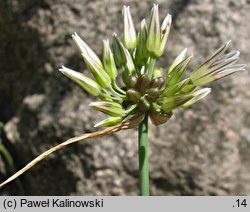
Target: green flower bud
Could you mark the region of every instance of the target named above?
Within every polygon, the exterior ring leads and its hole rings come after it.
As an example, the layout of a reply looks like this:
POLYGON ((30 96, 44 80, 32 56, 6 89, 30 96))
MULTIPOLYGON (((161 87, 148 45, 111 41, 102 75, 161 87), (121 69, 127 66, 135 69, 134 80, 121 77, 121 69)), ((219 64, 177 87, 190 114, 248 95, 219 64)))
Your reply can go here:
POLYGON ((111 87, 111 79, 107 73, 105 71, 102 65, 101 63, 101 65, 96 61, 87 54, 82 54, 82 55, 87 66, 90 70, 97 81, 103 88, 107 88, 111 87))
POLYGON ((111 116, 117 117, 118 116, 122 116, 124 115, 124 111, 122 107, 119 103, 113 102, 101 101, 99 102, 94 102, 89 104, 89 106, 94 108, 95 109, 111 116))
POLYGON ((239 64, 235 65, 235 63, 239 60, 240 52, 238 51, 234 51, 224 55, 223 54, 227 49, 229 45, 230 41, 229 41, 220 48, 210 57, 201 65, 197 68, 191 73, 190 77, 194 85, 199 86, 203 86, 229 75, 230 75, 236 72, 244 71, 245 65, 243 64, 239 64))
POLYGON ((186 108, 205 97, 207 95, 211 92, 211 88, 204 88, 199 90, 198 90, 192 93, 193 97, 194 98, 192 98, 184 104, 182 106, 186 108))
POLYGON ((130 75, 135 74, 135 68, 132 57, 131 56, 128 50, 124 48, 125 55, 126 57, 126 61, 127 61, 124 67, 123 68, 123 74, 122 72, 124 79, 122 80, 126 83, 129 76, 130 75))
POLYGON ((153 58, 154 57, 158 57, 158 53, 160 45, 161 40, 160 33, 160 26, 158 10, 158 5, 154 4, 152 9, 151 12, 150 18, 149 31, 146 44, 147 49, 153 58))
POLYGON ((127 83, 128 76, 134 74, 135 74, 135 68, 132 57, 131 56, 129 52, 118 39, 116 34, 113 34, 113 41, 112 46, 114 54, 114 58, 116 63, 119 68, 122 68, 122 77, 125 84, 127 83))
POLYGON ((231 41, 229 41, 222 46, 212 55, 204 62, 192 72, 190 78, 193 80, 191 81, 195 81, 203 76, 204 76, 210 73, 209 66, 210 65, 225 52, 228 48, 231 41))
POLYGON ((125 53, 123 45, 120 41, 115 33, 113 35, 112 47, 114 55, 115 62, 118 68, 120 68, 126 64, 126 62, 127 62, 125 53))
POLYGON ((187 48, 185 48, 176 58, 171 65, 168 71, 168 73, 171 73, 174 68, 186 59, 187 52, 187 48))
POLYGON ((161 38, 160 47, 158 55, 158 57, 162 55, 164 52, 165 47, 167 40, 169 34, 172 21, 172 16, 169 14, 168 14, 163 21, 162 25, 161 26, 161 38))
POLYGON ((194 95, 189 94, 186 94, 182 95, 178 95, 166 98, 165 98, 161 101, 162 107, 162 109, 164 113, 169 112, 175 108, 182 105, 187 102, 194 97, 192 96, 194 95))
POLYGON ((123 117, 110 117, 106 119, 101 121, 101 122, 98 123, 93 126, 95 127, 107 127, 112 126, 119 123, 123 120, 123 117))
POLYGON ((97 82, 81 73, 75 71, 71 69, 67 68, 63 66, 62 67, 59 71, 77 83, 86 91, 90 94, 94 96, 97 96, 101 94, 102 87, 101 89, 101 87, 97 82))
POLYGON ((143 19, 142 23, 141 21, 141 26, 138 37, 138 42, 135 57, 135 62, 139 69, 144 65, 145 65, 148 59, 149 54, 147 48, 145 48, 145 43, 146 45, 148 30, 147 32, 147 27, 145 19, 143 19))
POLYGON ((133 22, 132 18, 130 13, 129 6, 125 6, 123 7, 124 25, 124 43, 125 47, 131 50, 135 48, 136 48, 137 40, 136 33, 133 22))
POLYGON ((180 92, 183 93, 190 93, 196 89, 194 88, 196 88, 198 87, 191 83, 187 83, 189 84, 185 84, 182 88, 181 86, 180 92))
POLYGON ((161 26, 160 25, 158 10, 158 5, 155 5, 155 3, 151 11, 150 21, 149 30, 148 36, 146 44, 148 50, 151 55, 151 57, 155 58, 159 57, 163 54, 165 46, 169 33, 172 20, 171 15, 168 14, 165 18, 161 26))
POLYGON ((109 42, 108 40, 104 40, 103 43, 103 65, 105 70, 108 74, 112 80, 116 80, 115 79, 117 76, 117 70, 113 56, 113 54, 110 48, 109 42))
POLYGON ((188 79, 186 79, 176 84, 169 86, 166 87, 163 91, 161 95, 161 97, 168 97, 173 95, 177 93, 183 88, 190 82, 190 81, 189 77, 188 79))
POLYGON ((87 55, 91 58, 100 66, 102 66, 102 63, 100 59, 99 58, 91 48, 80 38, 76 32, 72 35, 73 40, 76 42, 76 43, 80 50, 81 50, 82 54, 87 55))
POLYGON ((168 74, 166 80, 167 84, 171 86, 172 85, 173 85, 179 82, 181 79, 190 61, 192 57, 193 56, 191 56, 187 58, 174 67, 172 71, 169 73, 168 74))

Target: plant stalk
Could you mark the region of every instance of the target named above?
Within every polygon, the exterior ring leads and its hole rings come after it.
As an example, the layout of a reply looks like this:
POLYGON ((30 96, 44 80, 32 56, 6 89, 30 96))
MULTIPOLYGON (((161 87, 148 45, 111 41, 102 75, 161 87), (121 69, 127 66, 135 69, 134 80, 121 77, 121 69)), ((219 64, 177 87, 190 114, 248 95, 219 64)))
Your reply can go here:
POLYGON ((150 79, 153 79, 154 68, 156 60, 155 59, 151 57, 149 60, 148 68, 147 72, 150 79))
POLYGON ((138 131, 139 136, 138 137, 139 141, 138 145, 139 159, 139 165, 140 185, 140 195, 143 196, 149 196, 149 177, 148 158, 148 115, 146 114, 142 122, 140 123, 138 131))

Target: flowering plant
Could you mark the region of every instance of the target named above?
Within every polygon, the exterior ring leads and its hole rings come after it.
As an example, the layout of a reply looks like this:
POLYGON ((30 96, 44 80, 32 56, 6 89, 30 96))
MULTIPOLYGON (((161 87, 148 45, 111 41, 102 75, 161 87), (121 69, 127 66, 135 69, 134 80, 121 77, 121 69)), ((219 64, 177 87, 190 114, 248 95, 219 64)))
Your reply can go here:
POLYGON ((173 113, 172 111, 180 106, 186 108, 203 98, 210 93, 211 89, 205 86, 212 82, 239 71, 244 71, 245 64, 235 64, 238 60, 240 55, 239 51, 226 52, 228 49, 230 41, 221 46, 217 51, 191 72, 190 76, 183 79, 184 74, 193 56, 188 55, 186 48, 181 52, 166 71, 161 67, 156 66, 156 62, 163 54, 170 30, 172 19, 171 15, 167 15, 160 25, 158 10, 158 5, 153 5, 151 12, 149 25, 147 25, 145 20, 142 20, 140 28, 138 32, 136 32, 128 5, 123 7, 124 24, 123 42, 119 39, 117 35, 113 33, 112 44, 107 40, 103 40, 102 58, 99 58, 95 52, 75 33, 72 36, 75 42, 79 48, 85 63, 92 74, 93 78, 88 77, 84 74, 62 66, 60 71, 78 84, 87 92, 93 96, 99 97, 100 101, 91 103, 89 106, 109 116, 95 125, 95 127, 108 127, 104 129, 93 133, 86 134, 70 139, 47 151, 36 158, 25 167, 0 185, 0 187, 14 179, 51 153, 67 145, 84 139, 107 135, 123 129, 133 128, 139 126, 139 164, 141 195, 149 195, 148 155, 147 134, 149 117, 154 125, 160 125, 168 121, 171 117, 173 113), (120 74, 123 82, 123 85, 117 83, 117 79, 120 74))

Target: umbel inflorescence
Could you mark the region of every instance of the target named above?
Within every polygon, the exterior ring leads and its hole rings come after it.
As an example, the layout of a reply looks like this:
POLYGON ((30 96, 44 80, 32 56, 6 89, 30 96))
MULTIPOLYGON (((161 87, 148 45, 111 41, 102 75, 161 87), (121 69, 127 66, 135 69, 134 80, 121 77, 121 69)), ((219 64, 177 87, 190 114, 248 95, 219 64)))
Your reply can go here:
POLYGON ((187 107, 191 105, 204 97, 209 93, 211 89, 206 87, 209 83, 240 71, 244 71, 245 64, 234 64, 238 61, 240 53, 239 51, 226 52, 230 43, 229 41, 221 47, 203 63, 192 71, 188 78, 183 79, 183 75, 193 57, 187 54, 187 48, 180 53, 167 70, 155 65, 158 58, 163 54, 170 30, 172 20, 171 15, 167 15, 160 25, 158 10, 158 5, 154 5, 151 12, 149 25, 147 25, 145 20, 142 20, 140 30, 136 32, 128 5, 123 7, 124 22, 123 43, 114 33, 112 39, 112 44, 107 40, 103 40, 102 58, 99 58, 93 50, 75 33, 72 36, 80 50, 87 66, 93 75, 94 79, 88 77, 83 74, 62 66, 60 70, 62 73, 76 82, 86 91, 91 95, 100 97, 101 101, 91 103, 90 106, 110 116, 106 119, 94 125, 106 127, 114 125, 131 116, 138 114, 148 114, 153 124, 158 125, 166 122, 171 116, 174 109, 180 106, 187 107), (124 85, 118 86, 116 81, 119 74, 121 75, 124 85))

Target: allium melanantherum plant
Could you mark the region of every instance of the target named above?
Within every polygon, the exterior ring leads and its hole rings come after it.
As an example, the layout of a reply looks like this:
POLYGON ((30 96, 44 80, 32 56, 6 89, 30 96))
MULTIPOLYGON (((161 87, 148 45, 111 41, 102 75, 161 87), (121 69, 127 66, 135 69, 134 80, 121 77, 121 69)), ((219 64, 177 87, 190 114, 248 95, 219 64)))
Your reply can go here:
POLYGON ((63 66, 60 70, 62 73, 77 83, 87 92, 91 95, 97 97, 101 100, 90 104, 91 107, 110 116, 95 125, 97 127, 110 127, 92 134, 86 134, 69 140, 49 150, 41 155, 17 173, 2 184, 1 186, 16 178, 27 170, 32 166, 53 152, 71 143, 88 138, 106 135, 122 129, 127 129, 139 126, 139 160, 141 195, 149 195, 148 170, 147 139, 148 115, 154 125, 159 125, 168 121, 173 113, 172 111, 180 106, 185 108, 198 101, 210 93, 211 89, 205 86, 212 82, 239 71, 244 71, 245 64, 234 64, 239 60, 240 51, 235 51, 227 52, 230 42, 226 43, 200 65, 192 71, 189 77, 183 79, 184 73, 188 67, 192 57, 187 54, 187 49, 184 49, 176 58, 167 70, 161 67, 156 66, 156 61, 163 55, 170 30, 172 20, 171 15, 167 15, 160 25, 158 10, 158 5, 153 5, 151 12, 149 25, 147 25, 145 20, 142 20, 140 28, 138 32, 136 32, 128 5, 123 7, 123 11, 124 23, 123 42, 114 33, 111 44, 108 39, 103 41, 102 55, 101 59, 75 32, 72 36, 80 50, 85 63, 92 74, 94 78, 90 78, 83 74, 63 66), (121 75, 123 84, 118 86, 117 79, 118 75, 121 75))

